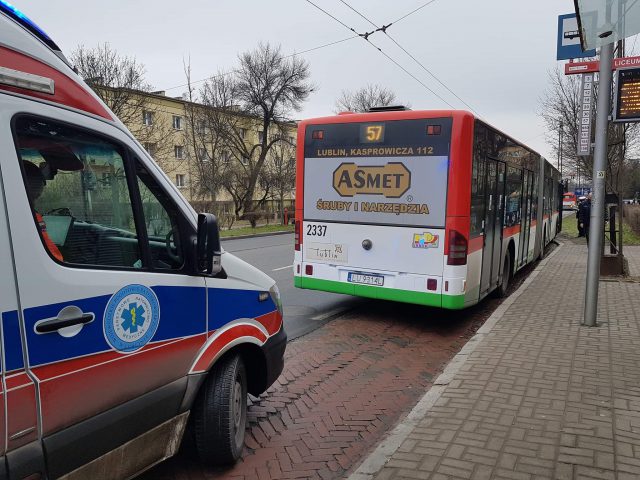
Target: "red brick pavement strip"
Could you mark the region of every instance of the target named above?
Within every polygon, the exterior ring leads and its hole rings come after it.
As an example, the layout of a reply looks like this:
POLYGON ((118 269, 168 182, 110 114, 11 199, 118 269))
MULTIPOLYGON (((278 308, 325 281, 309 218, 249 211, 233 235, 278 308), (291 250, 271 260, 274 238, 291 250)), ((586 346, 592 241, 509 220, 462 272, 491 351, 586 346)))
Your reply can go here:
POLYGON ((415 404, 428 388, 432 381, 496 306, 497 301, 489 301, 473 309, 461 312, 449 312, 396 304, 374 302, 364 311, 343 317, 288 345, 284 372, 268 392, 252 402, 249 409, 245 451, 242 460, 232 468, 221 470, 206 469, 185 447, 178 455, 141 476, 145 480, 243 479, 296 478, 331 479, 343 477, 415 404))

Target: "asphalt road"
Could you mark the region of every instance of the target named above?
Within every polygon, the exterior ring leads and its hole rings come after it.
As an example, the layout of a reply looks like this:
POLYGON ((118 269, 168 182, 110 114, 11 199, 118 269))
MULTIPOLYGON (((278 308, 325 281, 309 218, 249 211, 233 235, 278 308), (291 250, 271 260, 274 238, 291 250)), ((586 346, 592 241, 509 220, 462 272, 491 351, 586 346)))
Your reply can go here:
POLYGON ((294 251, 294 237, 292 233, 283 235, 273 235, 243 239, 231 239, 222 241, 222 245, 225 250, 235 255, 260 269, 275 280, 280 290, 283 302, 285 328, 290 340, 309 333, 344 312, 361 304, 364 300, 354 297, 324 292, 298 289, 293 286, 293 272, 292 268, 294 251))

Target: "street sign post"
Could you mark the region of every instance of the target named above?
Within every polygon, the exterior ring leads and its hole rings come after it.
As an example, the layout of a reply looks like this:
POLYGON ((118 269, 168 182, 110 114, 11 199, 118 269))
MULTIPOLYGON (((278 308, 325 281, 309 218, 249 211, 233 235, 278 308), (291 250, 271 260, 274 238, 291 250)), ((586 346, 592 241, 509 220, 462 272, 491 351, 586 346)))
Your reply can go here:
POLYGON ((568 59, 592 57, 596 55, 596 50, 583 51, 581 45, 576 14, 567 14, 558 16, 557 58, 557 60, 564 60, 568 59))
POLYGON ((580 74, 596 72, 599 70, 599 61, 596 60, 592 61, 565 63, 565 75, 580 74))

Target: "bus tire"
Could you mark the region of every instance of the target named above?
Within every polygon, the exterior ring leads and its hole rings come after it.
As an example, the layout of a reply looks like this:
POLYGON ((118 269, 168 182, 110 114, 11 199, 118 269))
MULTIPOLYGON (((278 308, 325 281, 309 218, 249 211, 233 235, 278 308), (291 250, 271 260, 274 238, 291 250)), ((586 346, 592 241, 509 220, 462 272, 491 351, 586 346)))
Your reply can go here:
POLYGON ((508 291, 510 282, 511 274, 511 255, 508 251, 504 258, 502 276, 501 281, 497 288, 497 295, 499 298, 503 298, 507 296, 508 291))
POLYGON ((216 363, 209 374, 193 409, 194 421, 194 438, 198 455, 203 463, 212 466, 217 466, 233 464, 240 458, 243 448, 247 414, 247 377, 244 363, 239 355, 235 354, 225 357, 216 363))

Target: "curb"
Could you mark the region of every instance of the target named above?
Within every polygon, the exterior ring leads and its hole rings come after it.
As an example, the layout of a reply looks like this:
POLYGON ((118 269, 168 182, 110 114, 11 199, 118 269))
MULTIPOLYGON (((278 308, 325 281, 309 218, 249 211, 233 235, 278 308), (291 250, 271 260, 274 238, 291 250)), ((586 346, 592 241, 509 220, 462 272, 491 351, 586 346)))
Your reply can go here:
POLYGON ((270 236, 289 234, 293 234, 293 231, 277 231, 273 232, 269 232, 252 234, 244 235, 230 236, 220 237, 220 241, 223 242, 227 240, 238 239, 247 239, 259 237, 270 236))
POLYGON ((508 309, 526 289, 539 274, 553 256, 561 249, 563 244, 561 243, 556 249, 543 259, 539 263, 519 288, 502 302, 474 335, 450 361, 432 386, 403 420, 386 436, 381 441, 372 453, 368 455, 353 473, 349 476, 347 480, 371 480, 386 464, 407 437, 435 404, 467 360, 471 354, 491 332, 495 326, 502 318, 508 309))

